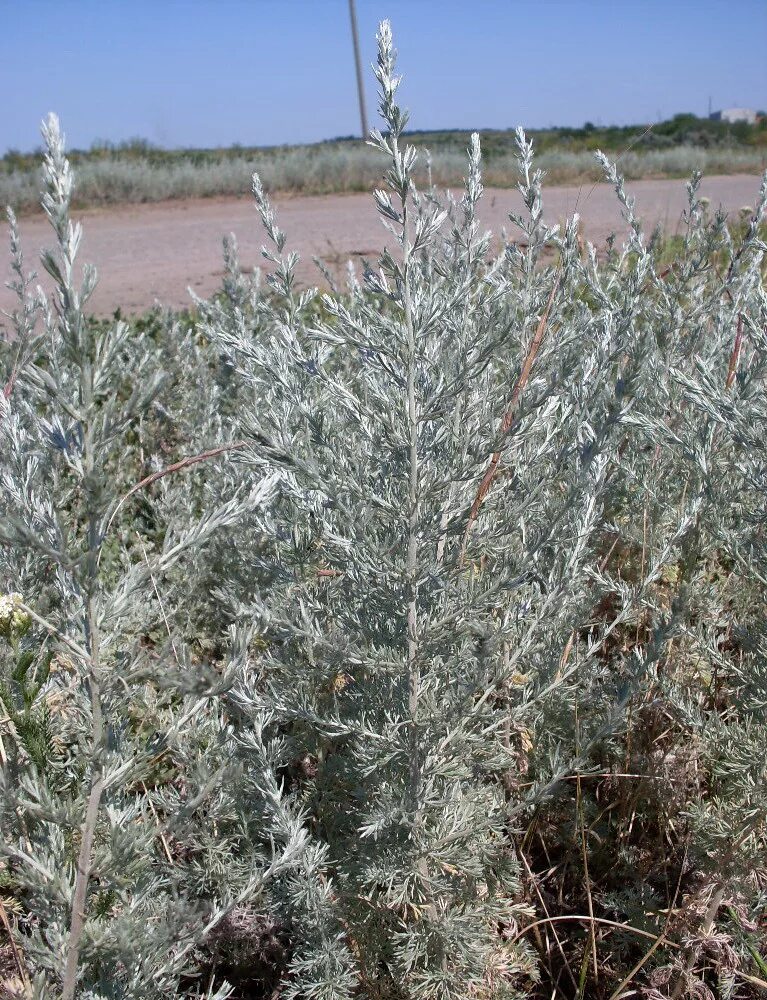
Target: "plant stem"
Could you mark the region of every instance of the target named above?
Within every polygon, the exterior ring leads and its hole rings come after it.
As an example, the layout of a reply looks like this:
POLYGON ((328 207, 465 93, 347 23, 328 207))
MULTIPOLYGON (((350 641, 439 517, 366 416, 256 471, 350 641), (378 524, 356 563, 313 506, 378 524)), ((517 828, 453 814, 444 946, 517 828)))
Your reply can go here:
POLYGON ((408 598, 407 615, 407 639, 408 705, 410 720, 410 769, 409 794, 411 810, 416 813, 419 794, 420 770, 417 721, 420 681, 420 673, 417 660, 418 648, 417 578, 418 551, 418 528, 420 517, 419 494, 418 418, 416 396, 416 349, 410 281, 411 259, 411 248, 407 229, 408 217, 407 195, 403 194, 402 200, 403 234, 403 291, 407 344, 407 417, 409 449, 408 539, 406 561, 406 571, 408 598))
POLYGON ((80 850, 78 856, 69 935, 67 947, 64 979, 61 996, 62 1000, 74 1000, 81 942, 85 921, 85 908, 90 871, 93 845, 100 804, 105 782, 100 756, 104 730, 98 669, 99 665, 99 643, 93 596, 88 599, 87 619, 89 636, 90 658, 89 684, 92 710, 92 744, 93 770, 82 830, 80 850))
MULTIPOLYGON (((89 660, 86 681, 91 701, 91 780, 81 832, 81 841, 77 864, 61 1000, 74 1000, 76 988, 81 942, 86 918, 86 903, 96 828, 105 781, 102 755, 105 732, 101 696, 100 669, 100 637, 97 616, 97 600, 100 550, 102 539, 98 495, 92 488, 86 491, 87 544, 86 575, 83 588, 86 595, 85 631, 89 660)), ((84 481, 90 484, 95 480, 97 443, 94 439, 95 421, 90 420, 85 428, 83 454, 84 481)), ((85 412, 94 411, 94 377, 92 364, 85 364, 83 368, 80 388, 81 404, 85 412)))

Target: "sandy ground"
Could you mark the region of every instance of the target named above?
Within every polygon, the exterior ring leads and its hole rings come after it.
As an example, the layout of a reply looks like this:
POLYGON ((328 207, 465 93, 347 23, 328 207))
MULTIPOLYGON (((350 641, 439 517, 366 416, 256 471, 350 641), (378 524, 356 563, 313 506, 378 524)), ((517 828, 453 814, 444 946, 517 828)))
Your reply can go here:
MULTIPOLYGON (((237 237, 242 265, 247 269, 263 263, 260 252, 265 237, 251 199, 204 199, 75 212, 85 228, 79 260, 96 264, 100 281, 91 302, 91 311, 104 316, 120 306, 125 315, 143 311, 157 303, 178 308, 190 304, 189 288, 206 297, 220 287, 222 271, 222 236, 233 232, 237 237)), ((299 277, 308 284, 324 284, 311 258, 320 257, 334 274, 343 273, 347 261, 371 257, 383 246, 386 236, 369 194, 275 198, 278 223, 288 236, 288 248, 300 253, 299 277)), ((595 186, 544 188, 544 214, 548 222, 560 222, 578 208, 585 237, 600 246, 612 231, 620 237, 626 232, 614 191, 604 183, 595 186)), ((647 231, 659 223, 670 233, 678 231, 686 201, 684 180, 643 180, 627 185, 647 231)), ((736 175, 705 177, 701 192, 711 199, 712 208, 722 205, 729 213, 755 202, 760 182, 756 176, 736 175)), ((507 213, 523 211, 518 191, 487 189, 479 212, 484 225, 498 234, 504 226, 513 234, 507 213)), ((28 266, 42 272, 38 262, 39 249, 52 244, 52 233, 43 217, 21 219, 22 245, 28 266)), ((0 309, 12 308, 15 300, 4 284, 11 277, 7 254, 3 255, 0 309)))

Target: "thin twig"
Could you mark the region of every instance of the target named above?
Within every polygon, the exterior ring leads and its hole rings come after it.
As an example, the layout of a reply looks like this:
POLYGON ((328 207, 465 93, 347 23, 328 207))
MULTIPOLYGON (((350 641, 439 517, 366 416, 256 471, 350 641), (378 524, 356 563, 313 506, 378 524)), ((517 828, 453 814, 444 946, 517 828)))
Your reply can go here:
POLYGON ((159 836, 168 862, 173 866, 174 862, 167 840, 161 827, 160 819, 156 809, 150 797, 146 784, 142 780, 141 785, 154 818, 158 826, 159 836))
POLYGON ((10 399, 17 381, 21 366, 23 352, 28 342, 27 336, 22 336, 19 341, 11 371, 9 378, 3 389, 3 395, 6 400, 10 399))
POLYGON ((13 391, 18 374, 18 368, 16 364, 14 364, 13 368, 8 381, 3 389, 3 395, 6 400, 9 399, 13 391))
POLYGON ((5 906, 0 898, 0 918, 8 936, 11 949, 22 983, 27 994, 31 996, 31 984, 20 954, 15 942, 12 930, 5 906))
POLYGON ((85 663, 89 664, 91 660, 90 654, 85 649, 65 635, 54 625, 46 619, 38 614, 32 608, 20 601, 18 607, 34 621, 62 642, 85 663))
MULTIPOLYGON (((574 630, 570 634, 561 658, 557 673, 557 678, 559 678, 566 667, 576 639, 576 631, 574 630)), ((611 547, 600 562, 599 572, 603 573, 611 557, 613 552, 621 539, 621 535, 617 533, 611 547)))
POLYGON ((222 445, 205 451, 194 456, 190 456, 180 460, 163 469, 149 475, 133 486, 121 499, 110 516, 103 535, 108 533, 114 518, 124 503, 136 493, 167 475, 177 472, 209 459, 231 451, 240 450, 247 446, 247 442, 242 440, 226 445, 222 445))
POLYGON ((735 379, 743 338, 743 314, 739 313, 738 318, 736 335, 729 361, 728 371, 726 381, 726 389, 730 389, 735 379))
POLYGON ((75 1000, 81 944, 87 916, 88 889, 91 875, 95 837, 102 797, 106 784, 106 779, 102 758, 105 727, 101 701, 100 666, 100 640, 96 617, 95 601, 92 593, 87 601, 86 622, 90 653, 88 664, 92 722, 92 761, 93 769, 81 833, 80 848, 77 861, 64 972, 61 990, 61 1000, 75 1000))
MULTIPOLYGON (((550 917, 543 895, 537 883, 537 880, 521 847, 517 851, 518 856, 522 862, 530 879, 532 886, 547 917, 550 917)), ((578 985, 568 960, 567 955, 555 927, 552 924, 552 932, 557 946, 574 988, 577 990, 578 985)), ((540 939, 537 927, 536 929, 536 936, 540 939)))
MULTIPOLYGON (((501 435, 505 438, 512 426, 517 404, 526 385, 545 333, 552 304, 560 283, 560 274, 557 273, 544 311, 539 321, 533 338, 524 361, 520 374, 514 387, 509 405, 504 415, 501 425, 501 435)), ((488 469, 481 482, 471 508, 462 543, 460 563, 463 566, 468 537, 481 505, 491 486, 500 464, 501 452, 500 448, 493 453, 488 469)))
POLYGON ((138 539, 149 575, 161 612, 176 663, 180 668, 180 662, 162 599, 153 573, 148 558, 144 543, 139 532, 135 531, 138 539))
MULTIPOLYGON (((705 938, 710 935, 715 923, 717 914, 725 894, 725 889, 723 885, 719 885, 714 892, 706 910, 701 924, 700 935, 705 938)), ((686 950, 686 956, 683 970, 678 979, 671 995, 671 1000, 677 1000, 681 996, 686 984, 687 977, 693 970, 695 963, 694 949, 690 945, 686 950)))
POLYGON ((619 1000, 620 996, 625 988, 650 959, 655 952, 662 944, 667 943, 666 936, 670 928, 671 922, 676 912, 675 908, 681 887, 682 878, 685 870, 687 855, 687 847, 685 847, 684 859, 681 866, 673 899, 667 913, 667 917, 661 934, 642 958, 633 967, 610 996, 607 1000, 619 1000))
POLYGON ((584 878, 587 897, 589 916, 591 920, 590 934, 591 952, 595 982, 598 982, 598 961, 596 941, 596 929, 594 923, 594 912, 590 874, 588 864, 587 843, 581 789, 581 778, 578 774, 576 786, 577 809, 580 821, 581 831, 581 846, 584 869, 584 878))

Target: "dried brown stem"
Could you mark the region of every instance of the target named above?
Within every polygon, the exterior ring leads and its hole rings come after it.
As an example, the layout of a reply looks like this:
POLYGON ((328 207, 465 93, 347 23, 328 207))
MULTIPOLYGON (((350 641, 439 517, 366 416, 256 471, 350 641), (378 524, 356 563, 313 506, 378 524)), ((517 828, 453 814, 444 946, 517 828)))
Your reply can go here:
POLYGON ((9 941, 10 946, 22 983, 27 994, 31 994, 31 985, 25 967, 18 949, 16 945, 10 923, 4 903, 0 899, 0 919, 6 931, 9 941))
POLYGON ((209 449, 196 455, 187 457, 178 461, 163 469, 149 475, 133 486, 121 499, 116 506, 109 519, 104 533, 107 533, 114 518, 124 503, 139 491, 168 475, 182 470, 230 451, 240 450, 246 447, 247 442, 243 440, 209 449))
POLYGON ((726 389, 730 389, 735 379, 743 338, 743 314, 739 313, 738 318, 736 335, 729 361, 728 370, 726 381, 726 389))
MULTIPOLYGON (((544 311, 539 321, 516 383, 514 387, 509 405, 504 415, 501 425, 501 435, 506 436, 512 427, 517 404, 527 383, 545 333, 554 298, 560 283, 560 274, 557 274, 544 311)), ((500 464, 501 450, 497 449, 493 454, 488 468, 481 482, 470 511, 461 549, 461 565, 463 564, 468 537, 482 503, 490 489, 500 464)))

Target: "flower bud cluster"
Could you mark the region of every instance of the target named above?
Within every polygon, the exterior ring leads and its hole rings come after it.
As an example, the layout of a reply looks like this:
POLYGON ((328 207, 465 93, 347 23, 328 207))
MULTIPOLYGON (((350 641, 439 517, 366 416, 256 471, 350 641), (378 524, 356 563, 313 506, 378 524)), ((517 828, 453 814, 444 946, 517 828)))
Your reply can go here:
POLYGON ((31 619, 28 613, 22 610, 22 598, 20 594, 15 592, 10 594, 0 595, 0 636, 10 641, 22 637, 28 630, 31 624, 31 619))

